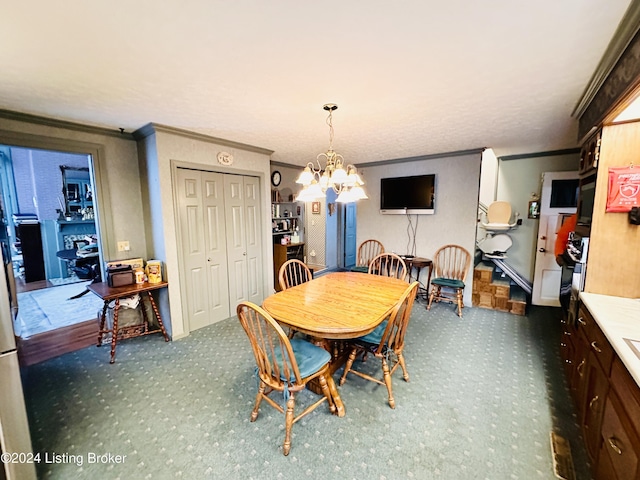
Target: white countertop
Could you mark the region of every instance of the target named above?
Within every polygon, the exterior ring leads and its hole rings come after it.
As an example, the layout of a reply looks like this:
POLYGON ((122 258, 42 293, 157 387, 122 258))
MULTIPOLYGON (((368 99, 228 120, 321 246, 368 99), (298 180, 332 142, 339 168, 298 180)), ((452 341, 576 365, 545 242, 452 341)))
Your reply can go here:
POLYGON ((640 387, 640 358, 624 339, 634 340, 640 342, 640 300, 597 294, 581 292, 580 299, 589 310, 616 352, 636 382, 640 387))

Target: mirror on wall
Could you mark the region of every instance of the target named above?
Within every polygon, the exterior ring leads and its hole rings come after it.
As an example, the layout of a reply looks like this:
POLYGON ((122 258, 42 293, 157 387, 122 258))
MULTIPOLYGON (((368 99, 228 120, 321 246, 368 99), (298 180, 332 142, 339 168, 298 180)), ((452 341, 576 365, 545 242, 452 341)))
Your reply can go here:
POLYGON ((60 217, 64 216, 67 220, 74 219, 93 219, 93 191, 90 179, 89 168, 85 167, 73 167, 60 165, 62 177, 62 192, 64 200, 64 212, 60 212, 60 217))

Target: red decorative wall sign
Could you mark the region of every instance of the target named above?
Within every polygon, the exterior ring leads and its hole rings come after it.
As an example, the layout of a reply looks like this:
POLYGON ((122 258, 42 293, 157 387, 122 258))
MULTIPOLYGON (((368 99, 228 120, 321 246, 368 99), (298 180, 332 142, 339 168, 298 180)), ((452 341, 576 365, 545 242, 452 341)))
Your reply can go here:
POLYGON ((609 176, 606 212, 629 212, 633 206, 640 206, 640 167, 636 168, 634 166, 626 167, 609 168, 609 176))

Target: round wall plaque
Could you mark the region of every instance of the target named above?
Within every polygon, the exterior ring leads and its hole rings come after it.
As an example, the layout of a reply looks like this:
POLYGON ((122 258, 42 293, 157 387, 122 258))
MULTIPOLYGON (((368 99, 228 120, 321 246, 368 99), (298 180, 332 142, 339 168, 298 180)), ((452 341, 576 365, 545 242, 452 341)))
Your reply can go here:
POLYGON ((233 155, 227 152, 219 152, 217 156, 217 159, 220 164, 227 166, 232 165, 234 160, 233 155))

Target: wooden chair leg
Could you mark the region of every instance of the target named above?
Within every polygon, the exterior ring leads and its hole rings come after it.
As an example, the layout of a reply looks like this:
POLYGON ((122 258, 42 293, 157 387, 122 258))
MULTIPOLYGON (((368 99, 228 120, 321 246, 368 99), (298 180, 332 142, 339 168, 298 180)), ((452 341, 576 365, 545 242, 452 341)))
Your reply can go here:
POLYGON ((410 379, 409 375, 405 362, 403 354, 401 352, 397 355, 398 359, 398 362, 403 372, 403 378, 407 383, 410 379))
POLYGON ((294 394, 290 392, 290 396, 288 400, 286 405, 285 420, 285 438, 283 446, 283 452, 286 457, 289 453, 291 448, 291 431, 293 423, 294 415, 294 407, 295 401, 294 394))
POLYGON ((265 384, 261 382, 260 383, 258 391, 255 401, 255 403, 254 408, 251 414, 250 421, 253 422, 257 419, 259 412, 259 407, 263 398, 265 389, 265 384))
POLYGON ((456 296, 457 296, 458 312, 459 317, 462 318, 463 298, 463 293, 462 289, 457 289, 456 296))
POLYGON ((393 396, 391 376, 388 364, 385 358, 383 356, 382 361, 382 365, 383 375, 384 381, 388 391, 388 397, 389 395, 388 401, 391 408, 395 410, 395 401, 393 396))
POLYGON ((346 365, 345 363, 344 371, 339 383, 341 386, 345 383, 347 375, 352 367, 353 364, 356 358, 357 352, 357 348, 353 348, 349 356, 346 365))
POLYGON ((429 302, 428 300, 427 310, 430 310, 435 294, 435 287, 433 286, 432 285, 431 290, 429 296, 429 302))

